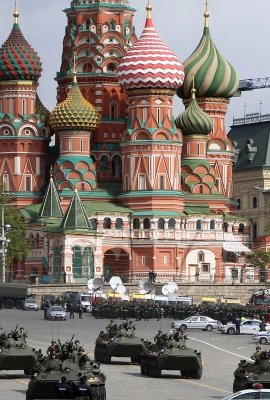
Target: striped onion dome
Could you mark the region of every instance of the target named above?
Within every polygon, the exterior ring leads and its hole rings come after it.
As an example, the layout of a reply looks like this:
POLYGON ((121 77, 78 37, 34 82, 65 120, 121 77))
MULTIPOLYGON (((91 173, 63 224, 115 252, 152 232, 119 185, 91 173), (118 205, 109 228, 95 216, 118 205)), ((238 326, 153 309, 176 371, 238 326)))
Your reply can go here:
POLYGON ((238 89, 239 81, 237 74, 231 65, 219 52, 210 36, 209 23, 209 14, 207 10, 204 14, 205 20, 203 35, 197 47, 191 56, 184 62, 185 78, 184 84, 178 91, 178 96, 184 99, 188 99, 191 93, 193 77, 195 78, 195 85, 199 97, 216 97, 231 98, 238 89))
POLYGON ((53 129, 57 131, 62 130, 92 130, 96 128, 99 124, 100 120, 100 116, 97 112, 95 108, 83 97, 80 90, 75 75, 74 79, 71 90, 70 90, 66 99, 62 102, 56 105, 49 118, 49 123, 53 129))
POLYGON ((19 15, 17 11, 14 13, 15 21, 11 33, 2 47, 0 51, 0 81, 19 80, 23 80, 38 81, 42 70, 40 58, 23 36, 17 21, 19 15))
POLYGON ((121 86, 126 90, 148 88, 173 89, 175 90, 182 85, 184 78, 184 70, 183 66, 175 54, 159 37, 154 27, 151 13, 152 7, 148 3, 147 10, 147 16, 144 30, 138 41, 130 48, 122 59, 118 67, 117 77, 121 86))
POLYGON ((182 131, 184 135, 206 135, 212 131, 213 127, 213 123, 211 118, 201 109, 197 103, 195 96, 196 90, 193 88, 191 92, 191 100, 188 106, 184 112, 177 117, 175 121, 176 127, 182 131))

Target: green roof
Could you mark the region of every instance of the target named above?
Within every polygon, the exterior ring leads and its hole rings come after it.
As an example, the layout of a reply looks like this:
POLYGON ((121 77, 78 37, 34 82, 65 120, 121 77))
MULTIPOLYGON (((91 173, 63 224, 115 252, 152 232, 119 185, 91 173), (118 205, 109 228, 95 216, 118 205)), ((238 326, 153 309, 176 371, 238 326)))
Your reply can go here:
POLYGON ((228 134, 229 138, 234 141, 235 145, 236 161, 234 166, 234 170, 251 169, 270 166, 270 120, 265 122, 259 122, 233 126, 228 134))
POLYGON ((194 204, 190 205, 186 205, 184 209, 184 210, 187 215, 194 214, 210 214, 209 206, 207 205, 201 204, 195 205, 197 204, 194 204))
POLYGON ((68 229, 84 229, 82 230, 92 229, 92 227, 87 215, 86 210, 85 212, 84 206, 78 194, 77 190, 75 190, 73 197, 71 201, 63 219, 61 223, 61 228, 65 230, 68 229))
POLYGON ((132 217, 146 217, 144 216, 151 217, 176 217, 174 218, 185 216, 185 214, 180 212, 163 210, 150 210, 148 211, 135 211, 132 215, 132 217))
POLYGON ((89 217, 94 214, 99 213, 128 213, 128 214, 132 213, 132 210, 120 204, 108 202, 92 201, 84 201, 83 204, 86 212, 89 217))
POLYGON ((39 218, 58 217, 60 218, 64 216, 60 202, 59 196, 53 181, 52 177, 51 176, 48 187, 46 192, 39 212, 39 218))
POLYGON ((192 170, 198 166, 205 166, 209 171, 210 167, 210 164, 208 160, 204 159, 185 159, 183 160, 182 161, 182 169, 185 166, 187 166, 191 168, 191 170, 192 170))

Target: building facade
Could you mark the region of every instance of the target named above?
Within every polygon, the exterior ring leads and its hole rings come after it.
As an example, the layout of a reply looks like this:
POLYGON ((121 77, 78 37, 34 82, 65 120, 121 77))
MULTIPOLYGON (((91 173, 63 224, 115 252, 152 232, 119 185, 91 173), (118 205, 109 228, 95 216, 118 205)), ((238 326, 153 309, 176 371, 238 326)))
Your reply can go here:
POLYGON ((233 68, 219 52, 210 35, 208 9, 205 10, 203 33, 200 43, 188 59, 182 64, 176 55, 160 38, 154 27, 151 5, 148 1, 145 27, 141 36, 137 39, 133 22, 134 11, 131 0, 73 0, 66 10, 67 24, 64 37, 61 67, 57 74, 58 90, 58 103, 50 114, 39 100, 36 93, 41 70, 41 60, 23 37, 18 24, 18 11, 14 13, 15 22, 10 35, 0 51, 0 179, 14 195, 13 203, 20 209, 29 227, 29 237, 34 245, 31 254, 11 272, 16 278, 38 272, 45 280, 74 282, 101 276, 121 275, 125 280, 144 279, 152 269, 156 272, 160 280, 219 281, 245 280, 245 256, 249 250, 250 222, 237 214, 237 204, 232 197, 232 168, 234 157, 234 145, 227 135, 224 122, 230 98, 238 88, 238 78, 233 68), (185 111, 175 119, 172 114, 175 93, 183 100, 185 111), (50 136, 55 134, 55 146, 49 147, 50 136), (14 46, 20 50, 13 55, 14 46))

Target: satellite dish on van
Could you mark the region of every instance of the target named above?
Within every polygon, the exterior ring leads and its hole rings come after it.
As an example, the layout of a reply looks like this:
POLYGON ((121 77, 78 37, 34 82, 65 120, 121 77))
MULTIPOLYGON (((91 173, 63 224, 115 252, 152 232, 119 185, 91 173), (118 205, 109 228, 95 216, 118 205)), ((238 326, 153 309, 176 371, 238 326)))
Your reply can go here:
POLYGON ((103 279, 101 278, 95 278, 93 281, 94 290, 99 290, 103 285, 103 279))
POLYGON ((143 289, 143 287, 146 282, 144 280, 140 280, 139 279, 138 284, 139 289, 143 289))
POLYGON ((161 290, 163 295, 167 296, 169 293, 168 286, 166 285, 164 285, 161 290))
POLYGON ((168 295, 167 296, 169 301, 176 301, 178 296, 178 294, 176 293, 168 293, 168 295))
POLYGON ((148 293, 149 293, 154 290, 155 286, 154 283, 148 281, 144 283, 143 288, 147 294, 148 293))
POLYGON ((168 282, 167 285, 166 285, 169 292, 170 293, 176 293, 178 291, 178 287, 176 283, 174 282, 168 282))
POLYGON ((125 294, 126 293, 126 289, 124 285, 121 285, 117 286, 116 292, 120 294, 125 294))
POLYGON ((88 289, 92 291, 94 288, 94 282, 93 284, 94 279, 89 279, 87 283, 88 289))
POLYGON ((109 282, 110 285, 113 290, 116 290, 119 285, 122 285, 122 281, 120 277, 118 276, 112 276, 109 282))

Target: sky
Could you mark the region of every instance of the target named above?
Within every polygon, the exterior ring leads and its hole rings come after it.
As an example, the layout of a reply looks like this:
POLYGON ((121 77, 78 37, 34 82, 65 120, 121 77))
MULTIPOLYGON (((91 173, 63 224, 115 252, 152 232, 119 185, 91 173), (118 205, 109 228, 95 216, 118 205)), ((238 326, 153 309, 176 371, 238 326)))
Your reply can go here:
MULTIPOLYGON (((270 0, 208 0, 208 7, 210 14, 210 28, 211 36, 220 52, 233 66, 241 79, 270 77, 270 39, 269 28, 270 0)), ((39 90, 40 97, 47 109, 52 110, 56 103, 56 83, 53 79, 60 67, 62 52, 62 44, 66 23, 66 17, 63 10, 69 7, 71 0, 18 0, 20 14, 19 23, 24 36, 38 53, 42 61, 43 69, 39 90)), ((154 24, 159 35, 177 55, 182 63, 188 58, 197 46, 202 35, 204 20, 205 0, 151 0, 154 24)), ((233 122, 233 117, 240 118, 245 114, 259 112, 263 114, 270 114, 270 89, 260 89, 243 93, 241 97, 233 98, 230 103, 226 121, 227 130, 233 122)), ((0 0, 0 44, 2 45, 11 31, 13 22, 13 12, 15 0, 0 0)), ((138 37, 144 28, 146 0, 129 0, 131 5, 137 10, 134 21, 138 37)), ((181 100, 175 95, 175 117, 184 109, 181 100)))

